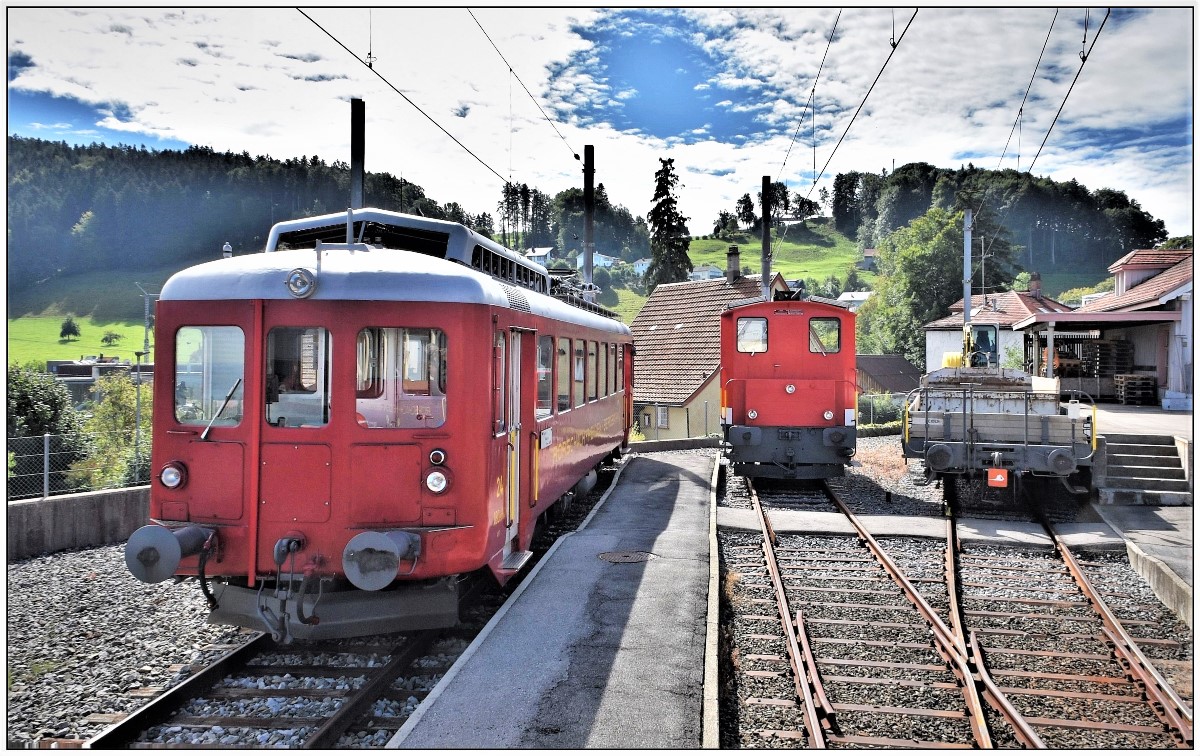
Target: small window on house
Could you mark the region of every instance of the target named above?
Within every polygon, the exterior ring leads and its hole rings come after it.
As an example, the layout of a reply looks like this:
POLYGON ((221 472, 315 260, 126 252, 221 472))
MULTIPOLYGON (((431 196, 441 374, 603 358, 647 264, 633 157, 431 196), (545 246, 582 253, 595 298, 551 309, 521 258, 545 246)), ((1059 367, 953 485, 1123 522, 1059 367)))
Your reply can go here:
POLYGON ((662 428, 670 428, 669 419, 669 407, 661 407, 656 407, 657 420, 657 427, 662 428))

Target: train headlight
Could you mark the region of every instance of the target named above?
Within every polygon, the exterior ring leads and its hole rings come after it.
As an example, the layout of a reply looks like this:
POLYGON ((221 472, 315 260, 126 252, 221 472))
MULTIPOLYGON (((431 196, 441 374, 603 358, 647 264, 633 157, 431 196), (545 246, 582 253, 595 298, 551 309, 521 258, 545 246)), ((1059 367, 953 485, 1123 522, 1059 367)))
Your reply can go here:
POLYGON ((187 481, 187 469, 181 462, 173 461, 164 466, 161 470, 159 475, 160 481, 164 486, 170 489, 177 489, 182 487, 187 481))
POLYGON ((752 409, 748 411, 747 416, 752 420, 757 419, 758 415, 756 410, 752 409))
POLYGON ((831 410, 826 410, 823 414, 823 418, 827 421, 833 420, 834 414, 831 410))
POLYGON ((794 394, 796 390, 794 384, 788 384, 785 388, 786 394, 794 394))
POLYGON ((429 460, 431 464, 440 466, 445 464, 446 458, 446 451, 439 449, 434 449, 429 456, 429 460))
POLYGON ((292 296, 299 298, 307 298, 315 292, 316 284, 316 277, 314 272, 306 268, 294 268, 287 276, 285 280, 285 284, 292 296))
POLYGON ((435 494, 440 494, 447 490, 449 483, 449 479, 446 473, 441 470, 433 470, 426 474, 425 483, 429 491, 435 494))

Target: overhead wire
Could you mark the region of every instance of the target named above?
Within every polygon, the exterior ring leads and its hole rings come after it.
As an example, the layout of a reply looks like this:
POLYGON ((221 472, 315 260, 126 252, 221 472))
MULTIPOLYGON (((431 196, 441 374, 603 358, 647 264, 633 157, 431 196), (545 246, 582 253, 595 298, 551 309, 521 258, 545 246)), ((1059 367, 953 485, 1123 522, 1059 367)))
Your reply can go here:
MULTIPOLYGON (((817 182, 822 177, 843 141, 879 80, 886 69, 896 50, 914 21, 919 9, 918 7, 914 12, 898 38, 891 39, 891 51, 860 104, 821 170, 820 174, 814 179, 813 187, 817 182)), ((811 187, 808 195, 811 195, 811 187)))
MULTIPOLYGON (((1027 170, 1031 172, 1055 125, 1074 87, 1077 82, 1088 59, 1111 13, 1111 8, 1108 8, 1101 24, 1093 38, 1091 46, 1087 48, 1086 52, 1080 51, 1081 62, 1074 78, 1057 112, 1033 160, 1027 170)), ((1086 20, 1085 23, 1085 32, 1084 43, 1086 46, 1086 20)))
MULTIPOLYGON (((1026 171, 1032 175, 1033 167, 1036 163, 1067 102, 1098 39, 1111 13, 1110 7, 1097 30, 1090 46, 1080 52, 1081 63, 1044 137, 1038 150, 1026 171)), ((997 237, 1003 225, 1003 221, 1008 212, 998 223, 986 246, 981 249, 981 264, 997 237)), ((1089 22, 1088 16, 1085 15, 1084 45, 1087 46, 1087 26, 1089 22)))
POLYGON ((507 179, 493 168, 406 95, 386 78, 339 40, 319 23, 301 9, 295 9, 338 45, 366 67, 385 84, 400 96, 422 115, 491 173, 503 182, 509 183, 507 179))
MULTIPOLYGON (((1007 154, 1008 147, 1011 143, 1013 135, 1023 123, 1024 108, 1034 83, 1050 39, 1059 12, 1057 8, 1051 21, 1034 69, 1032 73, 1016 116, 995 170, 999 170, 1007 154)), ((975 216, 980 216, 995 185, 990 181, 978 206, 974 211, 975 216)), ((981 255, 987 253, 981 243, 981 255)), ((1018 147, 1017 164, 1018 170, 1020 160, 1018 147)))
POLYGON ((780 168, 780 176, 784 173, 791 152, 803 123, 805 114, 811 104, 815 111, 815 89, 823 70, 842 12, 840 9, 834 21, 818 71, 814 78, 809 98, 799 119, 794 133, 780 168))
MULTIPOLYGON (((886 69, 896 50, 914 21, 919 9, 917 7, 902 31, 899 38, 895 38, 893 28, 893 36, 889 41, 891 49, 887 57, 858 107, 819 173, 814 177, 812 186, 805 198, 810 199, 813 190, 829 165, 874 89, 886 69)), ((786 228, 785 233, 780 236, 773 248, 778 248, 786 234, 786 228)))
POLYGON ((533 95, 485 29, 472 11, 468 7, 467 11, 508 69, 511 76, 515 78, 552 128, 572 154, 575 160, 579 160, 580 156, 571 146, 567 140, 558 129, 554 122, 545 112, 541 105, 533 95))

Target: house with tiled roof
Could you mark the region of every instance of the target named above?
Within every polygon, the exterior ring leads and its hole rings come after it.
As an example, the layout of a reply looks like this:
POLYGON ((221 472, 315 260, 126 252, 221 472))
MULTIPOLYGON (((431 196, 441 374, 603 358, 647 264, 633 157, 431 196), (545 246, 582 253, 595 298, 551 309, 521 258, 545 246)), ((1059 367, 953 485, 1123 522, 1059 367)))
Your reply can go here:
MULTIPOLYGON (((1004 362, 1007 354, 1010 362, 1026 363, 1025 335, 1015 326, 1036 313, 1064 313, 1072 311, 1070 307, 1041 294, 1040 289, 1036 284, 1028 292, 1009 291, 971 297, 971 324, 993 324, 998 326, 998 343, 996 353, 999 361, 1004 362)), ((933 370, 941 366, 945 353, 960 354, 962 349, 964 317, 964 306, 961 298, 950 307, 950 315, 925 324, 926 344, 926 370, 933 370)))
MULTIPOLYGON (((631 326, 635 347, 634 370, 634 399, 635 419, 647 440, 660 440, 698 437, 720 432, 720 387, 717 379, 720 363, 720 314, 729 304, 739 300, 758 299, 762 296, 761 275, 741 275, 736 253, 731 254, 725 277, 657 285, 631 326)), ((772 279, 772 290, 787 291, 789 287, 777 273, 772 279)))
MULTIPOLYGON (((1042 342, 1089 331, 1102 343, 1121 345, 1128 356, 1119 367, 1119 375, 1152 376, 1157 387, 1157 397, 1164 409, 1191 410, 1193 393, 1194 315, 1192 292, 1194 271, 1192 250, 1134 250, 1111 265, 1108 270, 1114 275, 1114 290, 1111 295, 1092 300, 1067 316, 1034 314, 1014 326, 1037 334, 1042 342)), ((1111 395, 1108 386, 1098 379, 1096 395, 1111 395)))

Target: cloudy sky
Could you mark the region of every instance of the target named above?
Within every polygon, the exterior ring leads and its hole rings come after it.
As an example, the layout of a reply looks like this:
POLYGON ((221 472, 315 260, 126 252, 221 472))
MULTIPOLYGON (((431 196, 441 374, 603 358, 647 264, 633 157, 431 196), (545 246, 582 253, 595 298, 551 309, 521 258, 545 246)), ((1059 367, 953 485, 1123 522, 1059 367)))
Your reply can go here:
POLYGON ((192 144, 277 158, 318 155, 327 161, 349 161, 349 98, 367 101, 367 170, 390 172, 422 186, 437 202, 459 201, 470 213, 495 212, 505 178, 551 194, 582 183, 580 156, 586 143, 595 145, 597 176, 614 202, 643 217, 650 209, 659 158, 673 158, 681 183, 677 194, 693 234, 709 233, 720 210, 733 210, 737 197, 758 194, 764 174, 815 200, 839 172, 885 170, 919 160, 943 167, 1013 168, 1086 185, 1123 189, 1178 236, 1193 233, 1193 9, 1115 9, 1104 24, 1105 9, 1034 7, 995 10, 914 8, 743 9, 341 8, 50 9, 9 7, 8 16, 8 133, 86 144, 96 141, 178 149, 192 144), (1092 51, 1047 141, 1040 147, 1077 73, 1084 48, 1092 51))

